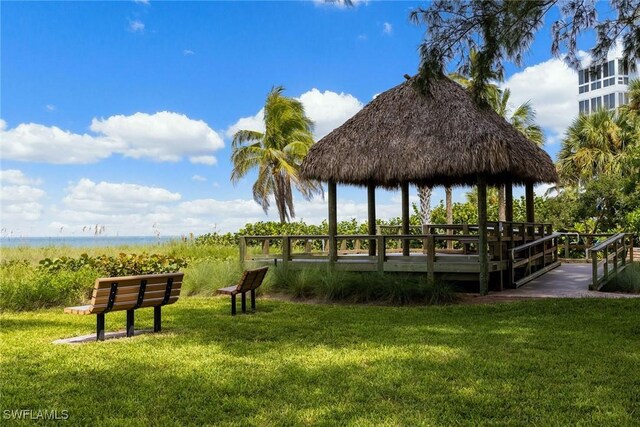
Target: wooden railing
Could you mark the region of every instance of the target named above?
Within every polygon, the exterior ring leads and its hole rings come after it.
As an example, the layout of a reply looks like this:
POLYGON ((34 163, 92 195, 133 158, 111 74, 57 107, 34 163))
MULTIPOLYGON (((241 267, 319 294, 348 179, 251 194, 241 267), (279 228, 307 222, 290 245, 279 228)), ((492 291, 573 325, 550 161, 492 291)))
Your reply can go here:
MULTIPOLYGON (((456 224, 442 225, 430 224, 422 227, 423 234, 339 235, 335 237, 337 259, 329 259, 330 239, 328 235, 268 236, 240 236, 240 258, 242 262, 246 260, 272 260, 276 263, 281 262, 286 265, 292 261, 315 260, 321 262, 333 262, 340 261, 356 263, 360 262, 377 263, 377 271, 383 271, 385 262, 391 258, 397 268, 397 263, 427 263, 427 271, 433 273, 433 265, 436 261, 453 262, 457 259, 460 263, 478 262, 479 238, 477 225, 456 224), (409 256, 401 254, 404 246, 410 247, 409 256), (442 257, 455 254, 468 256, 466 258, 442 257), (437 259, 438 254, 444 256, 437 259)), ((489 261, 501 263, 509 260, 509 252, 515 245, 540 241, 551 234, 551 224, 538 223, 494 222, 488 224, 487 239, 489 261)), ((538 248, 531 254, 532 262, 539 259, 538 248)), ((544 267, 549 265, 543 260, 544 267)))
MULTIPOLYGON (((600 290, 605 284, 619 273, 627 267, 627 252, 632 249, 633 243, 633 235, 624 233, 619 233, 610 237, 604 241, 588 249, 588 255, 591 259, 592 267, 592 282, 590 286, 590 290, 600 290)), ((633 262, 633 255, 631 255, 631 262, 633 262)))
POLYGON ((561 233, 554 233, 537 240, 516 247, 510 250, 510 270, 511 278, 510 282, 517 287, 521 286, 536 278, 554 268, 558 267, 560 263, 558 260, 558 239, 561 233))
POLYGON ((568 232, 562 232, 559 242, 559 251, 563 259, 568 260, 573 259, 591 261, 589 254, 589 249, 593 246, 615 235, 611 233, 590 233, 568 232))

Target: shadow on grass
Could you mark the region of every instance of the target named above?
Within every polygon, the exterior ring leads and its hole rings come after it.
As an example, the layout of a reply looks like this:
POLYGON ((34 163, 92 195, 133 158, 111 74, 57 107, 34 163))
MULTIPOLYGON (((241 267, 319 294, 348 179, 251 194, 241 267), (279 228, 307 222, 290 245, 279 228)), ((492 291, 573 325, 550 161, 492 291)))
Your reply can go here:
MULTIPOLYGON (((637 407, 640 393, 638 304, 632 301, 536 301, 500 305, 412 308, 294 304, 260 299, 257 313, 230 317, 228 299, 191 298, 169 307, 163 312, 165 333, 77 346, 19 346, 3 352, 3 408, 49 406, 69 408, 73 420, 79 424, 133 422, 141 424, 177 423, 274 425, 297 424, 500 424, 632 424, 639 421, 637 407)), ((12 342, 56 331, 59 325, 13 323, 12 342)), ((142 323, 149 322, 152 312, 139 316, 142 323)))

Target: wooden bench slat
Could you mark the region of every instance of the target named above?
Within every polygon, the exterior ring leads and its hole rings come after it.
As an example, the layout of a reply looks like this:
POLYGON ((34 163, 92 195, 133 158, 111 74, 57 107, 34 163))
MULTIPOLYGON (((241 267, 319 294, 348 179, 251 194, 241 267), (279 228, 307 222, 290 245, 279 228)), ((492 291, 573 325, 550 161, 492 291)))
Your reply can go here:
MULTIPOLYGON (((118 288, 118 294, 135 293, 136 295, 139 291, 140 284, 134 286, 127 286, 123 287, 119 285, 118 288)), ((151 291, 155 291, 164 290, 166 287, 166 283, 161 284, 147 284, 145 289, 147 292, 151 291)), ((181 280, 177 282, 174 281, 172 285, 172 289, 180 289, 182 284, 181 280)), ((108 291, 106 294, 108 295, 108 291)))
MULTIPOLYGON (((122 288, 118 285, 117 295, 133 294, 137 295, 139 293, 140 285, 136 286, 129 286, 122 288)), ((92 298, 99 298, 108 297, 110 293, 110 289, 105 289, 95 290, 92 293, 92 298)), ((161 285, 149 285, 145 287, 145 292, 151 292, 160 291, 164 292, 166 288, 166 284, 161 285)), ((172 289, 181 289, 182 282, 172 284, 172 289)))
MULTIPOLYGON (((120 311, 132 309, 136 306, 137 300, 118 303, 114 303, 111 311, 120 311)), ((153 298, 155 299, 144 300, 142 304, 139 308, 146 307, 150 307, 157 306, 161 305, 164 298, 153 298)), ((107 307, 107 304, 100 304, 92 306, 91 313, 101 313, 105 311, 107 307)), ((167 305, 174 303, 179 299, 179 296, 171 296, 168 300, 167 305)))
MULTIPOLYGON (((132 301, 136 302, 138 298, 138 293, 134 293, 120 294, 119 289, 114 302, 114 306, 120 303, 128 302, 132 301)), ((165 293, 164 289, 157 291, 145 292, 143 300, 150 299, 164 298, 165 293)), ((91 301, 91 305, 99 305, 108 303, 109 295, 101 297, 93 298, 91 301)), ((172 288, 171 292, 171 296, 179 296, 181 289, 176 289, 172 288)))
POLYGON ((96 280, 92 293, 91 304, 83 306, 65 308, 65 313, 80 314, 96 314, 105 312, 108 306, 112 283, 117 283, 117 291, 110 311, 128 310, 136 307, 138 303, 138 296, 142 281, 146 280, 145 290, 140 307, 161 306, 166 293, 168 280, 173 279, 170 296, 167 304, 174 303, 179 298, 184 272, 162 274, 100 278, 96 280))
POLYGON ((234 286, 231 286, 219 289, 216 291, 220 294, 223 294, 230 295, 234 293, 238 293, 239 292, 237 289, 237 285, 232 285, 234 286))
POLYGON ((142 280, 147 280, 147 286, 154 284, 166 284, 168 278, 173 278, 175 282, 182 282, 183 280, 184 273, 167 273, 167 274, 132 276, 105 278, 100 278, 96 280, 96 288, 99 289, 105 288, 109 289, 112 283, 117 282, 119 286, 125 287, 126 286, 134 286, 139 285, 142 280))
POLYGON ((91 305, 86 305, 84 306, 68 307, 64 309, 64 313, 75 314, 91 314, 91 305))

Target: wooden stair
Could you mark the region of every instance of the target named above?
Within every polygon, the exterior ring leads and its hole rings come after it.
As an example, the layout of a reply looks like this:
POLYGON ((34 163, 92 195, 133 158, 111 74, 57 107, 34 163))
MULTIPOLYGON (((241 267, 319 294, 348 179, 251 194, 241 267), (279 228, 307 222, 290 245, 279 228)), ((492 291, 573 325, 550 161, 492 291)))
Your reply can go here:
MULTIPOLYGON (((633 257, 634 261, 639 262, 640 262, 640 247, 635 247, 631 250, 633 250, 633 257)), ((629 257, 630 259, 630 256, 629 257)))

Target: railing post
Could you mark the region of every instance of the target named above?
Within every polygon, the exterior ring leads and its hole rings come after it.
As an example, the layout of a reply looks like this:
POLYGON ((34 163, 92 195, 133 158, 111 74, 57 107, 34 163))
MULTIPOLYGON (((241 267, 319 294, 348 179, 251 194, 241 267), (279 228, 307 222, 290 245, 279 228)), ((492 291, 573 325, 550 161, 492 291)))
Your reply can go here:
POLYGON ((616 275, 618 270, 618 240, 615 240, 613 243, 614 252, 613 263, 613 274, 616 275))
POLYGON ((568 259, 569 258, 570 250, 570 236, 567 234, 564 235, 565 240, 564 245, 564 257, 568 259))
POLYGON ((340 245, 340 249, 342 252, 346 252, 347 248, 347 240, 345 239, 341 239, 340 245))
POLYGON ((608 279, 609 272, 608 259, 608 247, 604 247, 604 255, 603 274, 603 280, 605 284, 608 279))
POLYGON ((430 234, 427 238, 427 273, 429 282, 433 284, 435 277, 435 236, 430 234))
POLYGON ((590 252, 592 264, 592 284, 590 288, 593 290, 597 290, 598 280, 598 274, 597 251, 592 251, 590 252))
POLYGON ((291 243, 290 236, 283 236, 282 239, 282 258, 283 267, 285 270, 288 268, 288 264, 290 259, 290 241, 291 243))
POLYGON ((586 236, 588 237, 584 237, 585 245, 585 255, 588 262, 589 259, 589 251, 586 249, 593 246, 593 239, 594 238, 586 236))
POLYGON ((634 262, 634 235, 631 235, 630 240, 630 261, 633 262, 634 262))
POLYGON ((377 246, 377 269, 379 273, 384 273, 384 267, 386 247, 385 236, 383 235, 376 236, 377 246))
POLYGON ((244 262, 246 258, 246 237, 240 235, 239 240, 239 251, 240 261, 241 265, 244 265, 244 262))
POLYGON ((262 251, 263 255, 268 255, 270 250, 270 243, 269 239, 265 239, 263 242, 263 244, 262 251))

